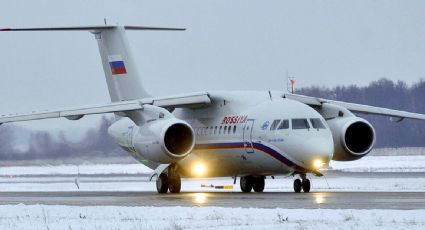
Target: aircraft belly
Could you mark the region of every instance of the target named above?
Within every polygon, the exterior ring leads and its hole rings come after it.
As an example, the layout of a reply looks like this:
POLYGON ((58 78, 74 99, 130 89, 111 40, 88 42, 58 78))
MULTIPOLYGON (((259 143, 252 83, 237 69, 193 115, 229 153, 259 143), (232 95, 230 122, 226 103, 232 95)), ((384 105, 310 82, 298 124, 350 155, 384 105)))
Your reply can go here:
POLYGON ((225 177, 229 176, 260 175, 274 175, 278 174, 281 175, 293 173, 293 169, 288 167, 267 154, 257 150, 252 153, 246 153, 244 149, 214 149, 210 150, 196 150, 183 160, 178 163, 182 169, 182 176, 189 177, 196 176, 191 173, 193 166, 199 163, 206 165, 207 173, 201 177, 225 177))

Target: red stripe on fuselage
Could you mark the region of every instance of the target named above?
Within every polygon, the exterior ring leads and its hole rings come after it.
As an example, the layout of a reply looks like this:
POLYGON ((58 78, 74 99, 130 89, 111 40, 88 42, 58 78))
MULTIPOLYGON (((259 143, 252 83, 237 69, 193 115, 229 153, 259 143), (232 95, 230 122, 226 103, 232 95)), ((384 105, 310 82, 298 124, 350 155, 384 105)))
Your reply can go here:
MULTIPOLYGON (((291 161, 275 150, 271 149, 271 148, 258 143, 253 143, 253 148, 265 153, 266 153, 271 156, 277 160, 294 169, 295 171, 300 172, 307 172, 307 170, 291 161)), ((196 146, 196 149, 204 149, 208 150, 217 149, 240 149, 245 148, 244 144, 242 143, 217 143, 215 144, 201 144, 196 146)))

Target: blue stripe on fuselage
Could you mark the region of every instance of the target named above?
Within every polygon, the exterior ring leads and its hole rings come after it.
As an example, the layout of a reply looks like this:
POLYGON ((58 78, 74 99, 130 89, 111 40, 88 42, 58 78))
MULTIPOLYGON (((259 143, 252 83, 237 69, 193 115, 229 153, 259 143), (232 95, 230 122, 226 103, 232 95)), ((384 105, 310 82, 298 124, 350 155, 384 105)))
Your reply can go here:
MULTIPOLYGON (((300 172, 307 172, 307 170, 293 162, 284 156, 284 155, 273 149, 260 143, 258 143, 252 142, 254 148, 262 152, 269 154, 269 155, 283 163, 289 167, 293 168, 295 171, 300 172)), ((235 142, 231 143, 221 143, 201 144, 197 144, 194 149, 237 149, 235 148, 241 149, 245 148, 243 142, 235 142)))

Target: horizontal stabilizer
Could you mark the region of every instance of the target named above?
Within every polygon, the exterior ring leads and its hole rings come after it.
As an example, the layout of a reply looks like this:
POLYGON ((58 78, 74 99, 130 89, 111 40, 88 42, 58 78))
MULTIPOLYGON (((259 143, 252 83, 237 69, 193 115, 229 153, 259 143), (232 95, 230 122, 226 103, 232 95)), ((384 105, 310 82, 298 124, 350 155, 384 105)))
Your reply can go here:
MULTIPOLYGON (((121 26, 114 26, 106 25, 104 26, 90 26, 68 27, 45 27, 23 28, 0 28, 0 31, 96 31, 111 30, 121 26)), ((183 28, 174 28, 158 27, 136 26, 122 26, 124 29, 129 30, 144 30, 165 31, 183 31, 187 29, 183 28)))

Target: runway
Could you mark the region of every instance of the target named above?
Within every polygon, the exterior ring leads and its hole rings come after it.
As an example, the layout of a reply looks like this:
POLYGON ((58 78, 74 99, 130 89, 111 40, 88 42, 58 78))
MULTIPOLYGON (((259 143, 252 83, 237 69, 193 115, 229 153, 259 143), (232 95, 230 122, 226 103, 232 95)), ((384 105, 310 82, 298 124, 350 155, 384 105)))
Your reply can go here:
POLYGON ((168 206, 182 206, 186 207, 197 206, 205 206, 259 208, 310 209, 318 208, 329 209, 397 209, 402 210, 425 209, 425 192, 326 192, 304 193, 280 192, 251 193, 231 192, 215 192, 168 194, 159 195, 155 192, 0 192, 0 205, 13 204, 20 204, 31 205, 35 204, 56 205, 89 206, 168 206))
POLYGON ((14 205, 18 204, 33 205, 37 204, 50 205, 90 206, 165 207, 185 207, 202 206, 256 208, 309 209, 368 209, 425 210, 425 172, 356 172, 326 171, 325 177, 312 177, 312 193, 293 193, 293 177, 276 177, 275 179, 267 178, 265 193, 241 193, 238 180, 232 189, 224 190, 212 188, 216 186, 233 185, 233 178, 182 179, 182 194, 157 194, 155 187, 155 181, 149 181, 147 174, 116 174, 122 166, 117 166, 109 170, 116 173, 100 174, 84 165, 86 174, 72 174, 72 169, 69 174, 58 174, 50 171, 62 172, 67 170, 53 170, 48 167, 37 169, 20 168, 9 170, 9 174, 4 173, 0 178, 0 205, 14 205), (31 173, 23 174, 27 171, 31 173))

